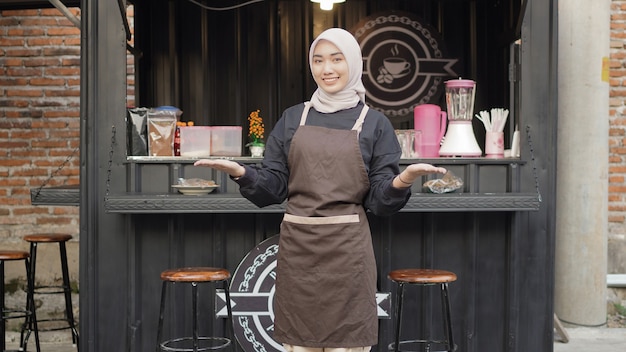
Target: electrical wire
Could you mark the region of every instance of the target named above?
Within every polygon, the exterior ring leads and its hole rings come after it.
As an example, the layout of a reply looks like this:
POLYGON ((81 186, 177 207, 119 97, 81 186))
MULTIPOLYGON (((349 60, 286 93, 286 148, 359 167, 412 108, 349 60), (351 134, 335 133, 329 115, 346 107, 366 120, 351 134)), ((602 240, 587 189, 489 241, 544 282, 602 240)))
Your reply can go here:
POLYGON ((265 0, 252 0, 236 5, 225 7, 220 8, 207 6, 195 0, 187 0, 190 2, 202 8, 207 10, 218 11, 223 11, 235 9, 255 3, 260 2, 265 0))

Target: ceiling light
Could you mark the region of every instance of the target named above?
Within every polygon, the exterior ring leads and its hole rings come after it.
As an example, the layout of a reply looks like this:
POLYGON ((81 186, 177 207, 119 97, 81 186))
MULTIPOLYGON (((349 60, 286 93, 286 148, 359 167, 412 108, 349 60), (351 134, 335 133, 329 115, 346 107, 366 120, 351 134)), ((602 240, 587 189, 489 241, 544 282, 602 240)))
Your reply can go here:
POLYGON ((338 3, 342 3, 346 1, 344 0, 311 0, 311 2, 318 3, 320 3, 320 9, 329 11, 333 9, 333 4, 338 3))

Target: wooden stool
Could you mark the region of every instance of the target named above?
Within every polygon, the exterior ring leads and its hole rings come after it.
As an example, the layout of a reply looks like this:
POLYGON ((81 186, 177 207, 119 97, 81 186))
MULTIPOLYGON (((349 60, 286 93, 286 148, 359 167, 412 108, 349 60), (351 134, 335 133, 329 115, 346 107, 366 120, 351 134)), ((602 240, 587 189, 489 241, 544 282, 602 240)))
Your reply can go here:
POLYGON ((395 342, 389 345, 388 349, 396 352, 400 351, 400 344, 408 345, 412 344, 424 347, 424 351, 435 351, 432 346, 442 346, 445 350, 451 352, 456 350, 456 346, 453 341, 453 337, 451 324, 450 305, 448 291, 448 283, 457 280, 456 274, 452 272, 442 270, 422 269, 400 269, 392 271, 387 275, 389 279, 398 284, 395 314, 396 315, 395 338, 395 342), (441 291, 441 300, 443 323, 443 330, 445 337, 443 340, 420 339, 400 341, 401 324, 404 289, 405 284, 425 286, 434 285, 440 285, 441 291))
POLYGON ((25 320, 21 330, 20 339, 20 351, 27 351, 27 343, 31 332, 34 332, 37 352, 40 352, 40 345, 35 311, 30 307, 34 307, 33 292, 33 284, 30 273, 29 253, 24 251, 0 250, 0 298, 2 301, 2 310, 0 328, 0 346, 4 352, 6 349, 6 319, 24 318, 25 320), (25 310, 5 308, 5 281, 4 265, 5 261, 14 261, 16 260, 24 260, 25 264, 27 283, 27 302, 25 310))
POLYGON ((158 326, 156 351, 191 351, 195 352, 202 351, 223 349, 232 344, 236 352, 236 344, 234 334, 230 296, 228 284, 231 276, 229 271, 221 268, 203 267, 187 267, 163 271, 160 276, 162 281, 162 288, 158 326), (198 331, 198 312, 197 308, 198 292, 198 283, 218 282, 223 280, 227 310, 231 334, 231 338, 199 336, 198 331), (167 340, 162 342, 162 335, 167 289, 168 283, 187 283, 191 284, 192 292, 192 313, 193 317, 192 326, 192 336, 180 337, 167 340), (184 346, 191 344, 191 347, 184 346))
POLYGON ((58 243, 59 247, 62 278, 62 285, 57 285, 37 286, 33 286, 33 295, 38 294, 64 294, 65 302, 65 318, 60 318, 41 319, 37 322, 50 322, 61 321, 65 322, 68 326, 54 327, 39 330, 42 331, 53 331, 66 329, 70 329, 72 334, 72 343, 78 348, 79 339, 73 314, 73 309, 71 295, 71 289, 67 259, 66 242, 73 238, 68 234, 33 234, 22 237, 25 241, 30 243, 30 248, 31 268, 30 272, 32 283, 34 285, 36 276, 36 268, 37 250, 38 244, 51 243, 58 243))

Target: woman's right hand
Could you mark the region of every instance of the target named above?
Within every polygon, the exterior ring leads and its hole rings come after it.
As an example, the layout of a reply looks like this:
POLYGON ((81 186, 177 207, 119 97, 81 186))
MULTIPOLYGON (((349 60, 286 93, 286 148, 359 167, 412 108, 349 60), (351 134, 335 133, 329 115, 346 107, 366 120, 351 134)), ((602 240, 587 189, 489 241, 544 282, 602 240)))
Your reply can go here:
POLYGON ((242 177, 245 173, 245 168, 238 163, 230 160, 220 159, 200 159, 194 163, 194 166, 200 166, 209 167, 226 173, 235 178, 242 177))

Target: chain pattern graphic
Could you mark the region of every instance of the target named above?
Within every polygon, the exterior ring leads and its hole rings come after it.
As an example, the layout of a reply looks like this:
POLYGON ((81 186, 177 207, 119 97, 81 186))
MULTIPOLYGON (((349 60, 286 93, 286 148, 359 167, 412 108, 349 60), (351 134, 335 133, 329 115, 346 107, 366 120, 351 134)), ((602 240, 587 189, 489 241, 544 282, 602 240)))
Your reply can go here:
POLYGON ((238 318, 238 320, 240 325, 243 329, 244 333, 244 336, 247 341, 251 343, 255 351, 260 352, 266 352, 265 346, 257 340, 254 332, 249 326, 249 320, 247 316, 242 316, 238 318))
POLYGON ((254 260, 253 265, 246 270, 244 274, 244 279, 239 286, 239 292, 246 292, 249 290, 249 286, 250 280, 254 278, 257 268, 264 264, 267 258, 275 256, 278 251, 278 245, 272 245, 267 248, 265 252, 257 256, 254 260))

